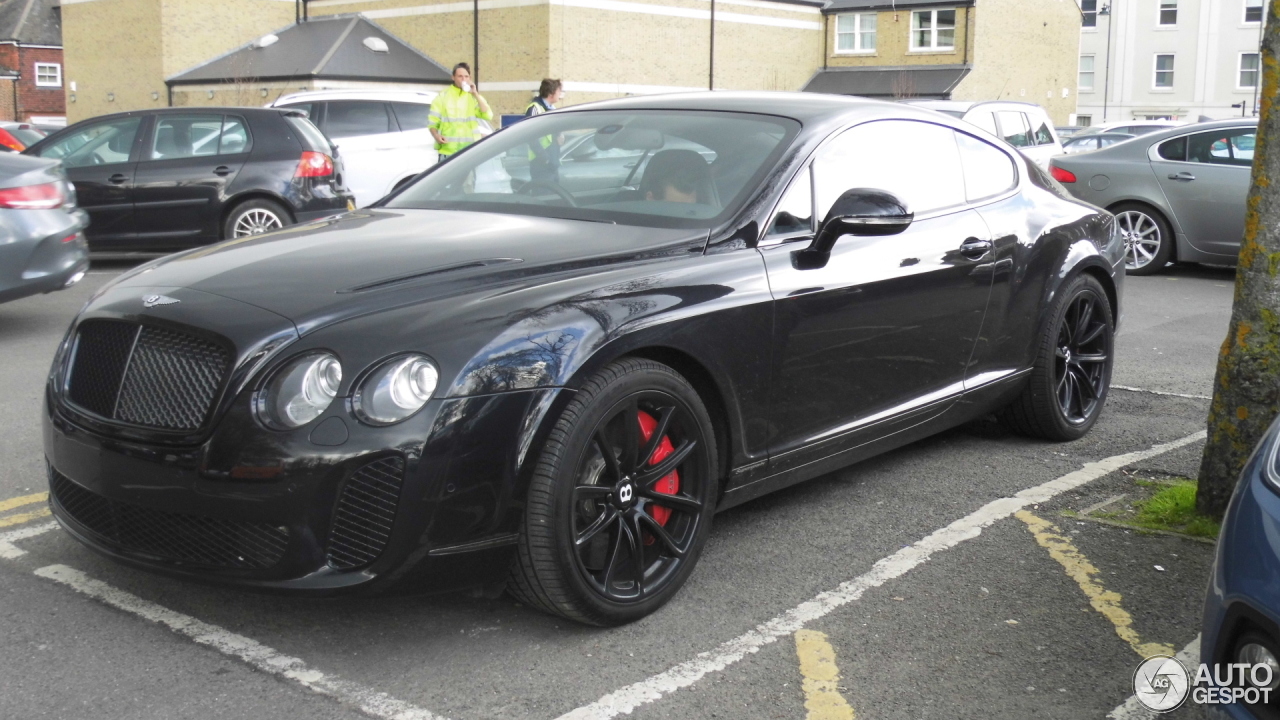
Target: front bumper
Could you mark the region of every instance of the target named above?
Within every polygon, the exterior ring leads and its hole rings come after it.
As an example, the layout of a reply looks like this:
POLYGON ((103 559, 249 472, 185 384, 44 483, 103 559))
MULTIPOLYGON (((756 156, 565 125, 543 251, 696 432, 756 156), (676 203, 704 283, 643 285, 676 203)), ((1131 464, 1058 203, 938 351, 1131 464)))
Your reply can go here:
POLYGON ((248 397, 238 398, 199 445, 173 446, 112 437, 87 429, 62 409, 52 383, 46 395, 43 429, 54 515, 77 540, 123 563, 197 581, 316 594, 384 590, 393 586, 428 591, 502 585, 510 562, 522 507, 525 457, 533 441, 528 417, 537 408, 548 408, 558 393, 557 389, 533 390, 470 398, 432 400, 420 413, 398 425, 373 429, 353 420, 340 398, 324 415, 298 431, 281 433, 263 429, 250 414, 248 397), (401 470, 400 488, 387 517, 386 539, 367 563, 354 565, 334 548, 341 535, 348 548, 366 541, 375 528, 358 526, 354 542, 348 509, 362 472, 377 464, 401 470))

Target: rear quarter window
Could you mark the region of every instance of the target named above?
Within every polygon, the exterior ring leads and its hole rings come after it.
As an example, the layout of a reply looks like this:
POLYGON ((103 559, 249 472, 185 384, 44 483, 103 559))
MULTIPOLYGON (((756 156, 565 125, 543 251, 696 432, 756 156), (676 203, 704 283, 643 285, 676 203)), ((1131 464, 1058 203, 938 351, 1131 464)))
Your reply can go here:
POLYGON ((308 119, 299 115, 286 115, 285 120, 299 136, 301 143, 305 149, 330 154, 333 150, 327 137, 308 119))

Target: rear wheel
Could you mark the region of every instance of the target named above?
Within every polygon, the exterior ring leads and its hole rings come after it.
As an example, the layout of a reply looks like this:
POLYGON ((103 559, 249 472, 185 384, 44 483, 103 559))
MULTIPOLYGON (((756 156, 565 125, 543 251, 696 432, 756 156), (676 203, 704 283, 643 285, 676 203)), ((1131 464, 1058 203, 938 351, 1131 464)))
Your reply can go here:
POLYGON ((223 239, 232 239, 271 232, 292 224, 292 218, 284 207, 273 201, 265 199, 252 199, 236 205, 228 215, 223 227, 223 239))
POLYGON ((587 381, 566 408, 553 429, 534 472, 508 589, 518 600, 551 613, 593 625, 618 625, 644 617, 666 603, 689 577, 709 532, 716 493, 716 454, 711 423, 703 403, 688 382, 668 366, 632 357, 609 365, 587 381))
POLYGON ((1107 295, 1098 280, 1088 275, 1080 275, 1070 282, 1055 303, 1028 385, 1017 399, 1002 412, 1002 419, 1013 429, 1023 434, 1053 440, 1074 440, 1084 436, 1096 422, 1101 412, 1109 386, 1113 357, 1114 324, 1107 295))
POLYGON ((1116 216, 1116 224, 1124 240, 1126 253, 1126 273, 1139 276, 1157 273, 1165 267, 1173 255, 1174 238, 1171 228, 1161 214, 1144 205, 1133 203, 1124 203, 1112 209, 1116 216))

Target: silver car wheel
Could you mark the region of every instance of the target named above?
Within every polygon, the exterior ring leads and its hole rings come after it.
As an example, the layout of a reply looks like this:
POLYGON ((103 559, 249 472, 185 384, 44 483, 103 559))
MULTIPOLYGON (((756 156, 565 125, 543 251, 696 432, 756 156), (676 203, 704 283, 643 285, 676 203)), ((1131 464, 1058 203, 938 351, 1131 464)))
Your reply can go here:
POLYGON ((237 238, 269 232, 283 228, 283 222, 276 214, 268 210, 260 208, 253 208, 246 211, 238 217, 234 226, 234 237, 237 238))
POLYGON ((1115 218, 1125 244, 1126 252, 1126 269, 1132 270, 1142 268, 1151 263, 1159 252, 1163 241, 1161 230, 1153 218, 1140 211, 1129 210, 1119 213, 1115 218))

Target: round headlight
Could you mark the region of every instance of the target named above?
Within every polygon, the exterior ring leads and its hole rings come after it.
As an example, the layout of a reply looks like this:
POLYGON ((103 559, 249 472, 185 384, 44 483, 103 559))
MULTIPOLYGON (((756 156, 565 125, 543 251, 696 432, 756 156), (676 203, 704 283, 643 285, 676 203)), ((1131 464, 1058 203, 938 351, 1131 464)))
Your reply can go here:
POLYGON ((309 423, 325 411, 336 396, 342 379, 342 368, 337 358, 327 353, 315 353, 296 358, 275 373, 259 395, 257 405, 259 417, 269 426, 278 429, 293 429, 309 423))
POLYGON ((384 425, 402 421, 417 412, 430 399, 438 381, 438 370, 430 360, 421 355, 410 355, 393 359, 376 368, 360 385, 353 395, 353 406, 361 419, 373 424, 384 425))

